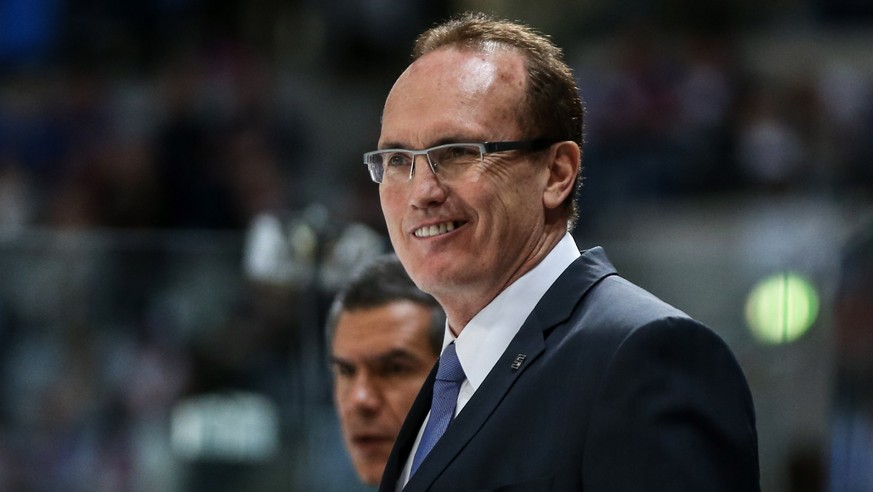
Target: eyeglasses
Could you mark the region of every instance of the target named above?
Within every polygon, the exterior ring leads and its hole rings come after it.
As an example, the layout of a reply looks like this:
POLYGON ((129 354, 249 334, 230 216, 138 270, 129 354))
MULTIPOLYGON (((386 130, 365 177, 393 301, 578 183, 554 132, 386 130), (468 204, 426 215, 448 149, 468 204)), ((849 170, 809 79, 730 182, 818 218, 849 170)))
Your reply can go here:
POLYGON ((542 139, 536 140, 486 142, 480 143, 454 143, 441 145, 421 150, 393 149, 385 149, 364 153, 364 162, 368 167, 372 180, 377 183, 390 182, 398 182, 404 179, 411 180, 415 169, 414 162, 417 155, 425 155, 431 171, 442 179, 451 180, 458 177, 471 165, 483 161, 486 154, 515 150, 535 151, 549 147, 554 142, 542 139))

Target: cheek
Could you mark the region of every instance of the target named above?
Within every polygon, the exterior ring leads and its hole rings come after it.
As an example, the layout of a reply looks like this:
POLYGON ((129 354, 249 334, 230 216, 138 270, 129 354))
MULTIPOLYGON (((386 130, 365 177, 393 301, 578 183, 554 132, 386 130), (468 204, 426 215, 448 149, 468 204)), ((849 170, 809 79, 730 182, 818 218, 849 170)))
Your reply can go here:
POLYGON ((379 194, 381 207, 386 218, 386 220, 397 210, 402 198, 396 191, 392 192, 386 190, 380 186, 379 190, 379 194))
POLYGON ((520 174, 516 168, 519 164, 503 162, 493 162, 483 169, 482 173, 477 173, 466 188, 464 195, 474 208, 486 210, 490 209, 495 212, 512 210, 515 204, 519 203, 523 197, 529 198, 535 185, 533 177, 528 174, 520 174))
POLYGON ((468 203, 471 208, 478 211, 480 218, 483 222, 490 222, 489 234, 496 232, 492 227, 498 227, 501 222, 506 221, 513 222, 518 219, 514 217, 515 207, 519 199, 518 192, 521 184, 513 182, 498 184, 491 180, 482 180, 476 184, 480 186, 471 187, 468 197, 468 203))
POLYGON ((392 414, 398 418, 400 423, 404 420, 424 381, 425 375, 420 378, 412 379, 396 385, 389 398, 389 404, 392 408, 392 414))
POLYGON ((348 396, 348 385, 338 381, 335 383, 334 392, 334 399, 336 407, 338 408, 341 414, 347 413, 350 406, 349 401, 351 400, 348 396))
POLYGON ((507 182, 503 186, 499 195, 501 204, 504 209, 514 213, 526 213, 530 211, 539 211, 542 205, 541 183, 538 182, 538 176, 527 173, 507 182))
POLYGON ((361 396, 378 395, 378 381, 374 380, 372 376, 367 377, 368 383, 362 384, 357 378, 360 376, 343 376, 336 379, 334 385, 334 399, 338 407, 342 409, 353 408, 361 397, 361 396))

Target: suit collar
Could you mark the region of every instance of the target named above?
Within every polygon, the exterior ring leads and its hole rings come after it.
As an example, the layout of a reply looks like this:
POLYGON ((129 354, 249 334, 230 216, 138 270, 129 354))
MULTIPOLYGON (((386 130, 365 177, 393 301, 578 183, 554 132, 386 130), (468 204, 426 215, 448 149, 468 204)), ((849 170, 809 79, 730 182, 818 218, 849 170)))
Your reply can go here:
POLYGON ((603 248, 598 246, 583 252, 563 273, 548 290, 526 321, 522 329, 530 325, 539 327, 544 330, 548 329, 569 318, 578 303, 591 287, 607 276, 617 274, 616 270, 607 257, 603 248))
MULTIPOLYGON (((566 269, 549 289, 531 313, 487 377, 469 402, 452 422, 450 427, 410 479, 405 490, 411 491, 426 490, 488 419, 509 389, 543 353, 548 330, 569 318, 578 303, 587 291, 603 278, 617 272, 606 257, 602 248, 598 247, 586 251, 566 269)), ((412 407, 399 434, 386 469, 380 491, 393 492, 402 468, 430 406, 432 389, 436 371, 432 370, 412 407)))
MULTIPOLYGON (((477 390, 518 332, 525 321, 548 290, 555 282, 580 255, 574 240, 570 234, 566 234, 540 262, 509 285, 493 299, 465 325, 457 340, 457 353, 467 377, 465 387, 473 391, 477 390)), ((444 346, 448 344, 453 337, 447 329, 444 346)))

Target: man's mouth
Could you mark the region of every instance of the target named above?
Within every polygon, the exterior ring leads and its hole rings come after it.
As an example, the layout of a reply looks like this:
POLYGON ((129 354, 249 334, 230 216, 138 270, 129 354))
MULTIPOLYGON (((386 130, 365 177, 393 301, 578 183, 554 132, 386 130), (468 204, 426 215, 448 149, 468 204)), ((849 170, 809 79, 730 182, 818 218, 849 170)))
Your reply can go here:
POLYGON ((393 443, 393 439, 389 437, 376 435, 362 435, 360 436, 356 436, 353 440, 354 445, 359 449, 366 452, 372 452, 388 446, 389 448, 393 443))
POLYGON ((460 225, 458 222, 452 221, 420 227, 414 231, 414 236, 421 238, 426 238, 448 233, 452 231, 460 225))

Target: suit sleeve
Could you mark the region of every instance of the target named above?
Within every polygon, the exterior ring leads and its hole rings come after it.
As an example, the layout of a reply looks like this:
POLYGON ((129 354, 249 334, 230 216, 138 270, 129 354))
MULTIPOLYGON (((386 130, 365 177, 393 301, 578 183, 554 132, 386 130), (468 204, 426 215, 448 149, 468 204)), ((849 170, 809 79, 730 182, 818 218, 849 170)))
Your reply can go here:
POLYGON ((688 318, 675 317, 658 320, 634 330, 619 346, 613 355, 595 403, 586 446, 583 475, 586 491, 760 491, 755 423, 752 399, 744 376, 733 355, 721 339, 707 328, 688 318))

